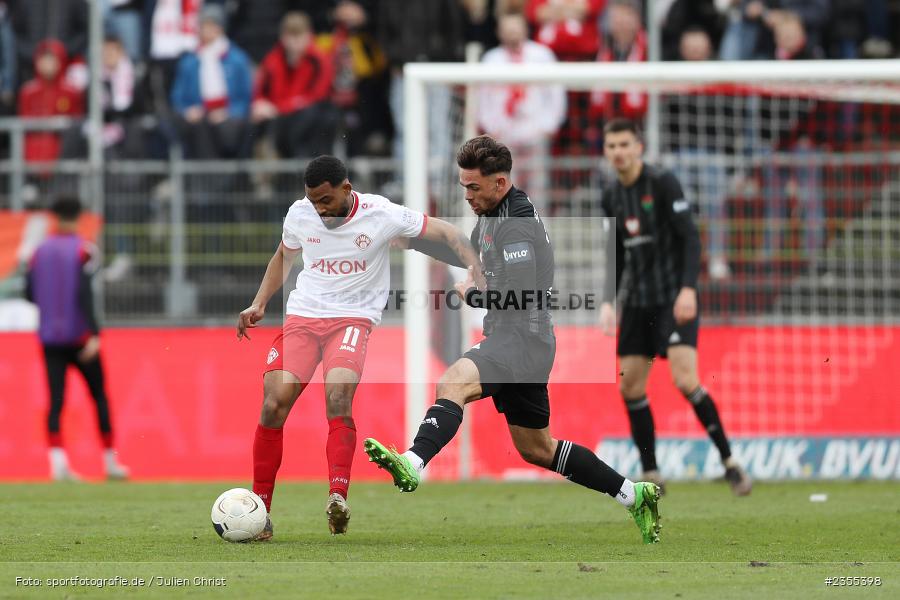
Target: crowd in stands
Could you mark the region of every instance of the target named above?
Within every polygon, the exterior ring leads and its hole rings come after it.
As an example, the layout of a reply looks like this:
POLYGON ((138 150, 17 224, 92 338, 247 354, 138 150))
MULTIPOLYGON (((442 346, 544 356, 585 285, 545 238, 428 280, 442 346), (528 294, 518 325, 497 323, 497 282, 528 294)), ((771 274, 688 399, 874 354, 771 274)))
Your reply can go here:
MULTIPOLYGON (((103 87, 103 145, 109 157, 164 157, 172 143, 181 143, 187 157, 201 159, 243 158, 253 156, 306 157, 337 150, 347 155, 401 155, 402 65, 414 61, 462 61, 467 42, 479 42, 489 62, 610 61, 648 61, 646 0, 355 0, 104 0, 103 87)), ((889 0, 655 0, 664 60, 722 60, 892 57, 900 46, 897 5, 889 0)), ((0 0, 0 113, 28 117, 85 115, 89 76, 86 64, 88 7, 85 0, 0 0)), ((589 136, 610 115, 643 116, 648 98, 640 93, 611 93, 598 89, 567 111, 583 120, 568 129, 589 136)), ((83 156, 88 145, 80 128, 69 133, 29 133, 25 152, 29 162, 83 156)), ((527 120, 544 100, 528 100, 520 88, 497 115, 483 118, 484 128, 501 135, 514 113, 527 120)), ((537 140, 527 140, 539 160, 546 142, 564 122, 558 90, 548 90, 547 111, 539 123, 537 140)), ((589 138, 568 142, 591 145, 589 138)))

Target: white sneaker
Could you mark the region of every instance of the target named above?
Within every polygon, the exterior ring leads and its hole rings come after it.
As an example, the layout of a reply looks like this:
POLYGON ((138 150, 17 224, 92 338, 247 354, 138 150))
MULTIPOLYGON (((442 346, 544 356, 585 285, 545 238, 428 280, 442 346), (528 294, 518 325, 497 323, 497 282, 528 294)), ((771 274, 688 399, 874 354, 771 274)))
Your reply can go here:
POLYGON ((69 481, 76 482, 81 480, 80 476, 70 468, 67 456, 64 450, 58 447, 54 447, 49 449, 49 458, 51 475, 52 481, 69 481))
POLYGON ((710 257, 708 268, 709 277, 714 280, 721 280, 728 279, 732 274, 725 258, 721 256, 710 257))
POLYGON ((115 282, 120 281, 126 277, 132 270, 134 263, 133 258, 127 254, 117 254, 108 267, 104 269, 103 276, 104 280, 110 282, 115 282))
POLYGON ((117 456, 117 452, 112 448, 104 450, 104 462, 107 479, 112 480, 125 480, 129 478, 130 474, 130 470, 119 462, 117 456))
POLYGON ((326 507, 326 514, 328 518, 329 529, 333 535, 342 534, 346 533, 350 517, 350 508, 345 498, 337 493, 332 493, 329 497, 326 507))
POLYGON ((130 472, 129 468, 121 464, 117 463, 106 467, 106 473, 107 479, 112 480, 127 480, 130 476, 130 472))
POLYGON ((82 479, 80 475, 67 467, 66 468, 54 470, 52 474, 52 480, 59 482, 80 482, 82 479))

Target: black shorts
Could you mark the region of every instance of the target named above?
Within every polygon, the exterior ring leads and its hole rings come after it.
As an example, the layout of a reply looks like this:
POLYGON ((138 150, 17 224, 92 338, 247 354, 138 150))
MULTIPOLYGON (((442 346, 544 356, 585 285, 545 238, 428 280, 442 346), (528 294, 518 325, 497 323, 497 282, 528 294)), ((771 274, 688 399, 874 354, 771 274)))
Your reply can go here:
POLYGON ((676 325, 672 305, 652 307, 625 307, 622 312, 617 350, 619 356, 637 355, 652 357, 659 356, 665 358, 669 347, 677 345, 686 345, 696 348, 699 328, 699 316, 691 321, 682 325, 676 325))
POLYGON ((534 429, 542 429, 548 427, 550 411, 547 384, 555 356, 556 343, 553 335, 537 336, 515 328, 500 328, 465 353, 464 357, 473 361, 479 371, 482 392, 481 397, 492 397, 497 411, 504 414, 508 424, 534 429))

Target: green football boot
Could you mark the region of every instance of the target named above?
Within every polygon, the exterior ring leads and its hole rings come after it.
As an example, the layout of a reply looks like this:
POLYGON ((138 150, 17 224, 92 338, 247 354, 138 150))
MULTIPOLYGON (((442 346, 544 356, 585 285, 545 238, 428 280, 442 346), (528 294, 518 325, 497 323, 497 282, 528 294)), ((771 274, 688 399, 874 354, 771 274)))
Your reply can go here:
POLYGON ((658 509, 658 502, 660 495, 660 489, 656 484, 649 482, 638 482, 634 484, 635 490, 635 504, 628 510, 640 530, 645 544, 659 543, 660 520, 658 509))
POLYGON ((374 462, 379 468, 387 470, 392 476, 394 485, 404 492, 412 492, 419 486, 420 476, 416 469, 405 456, 400 455, 394 448, 388 449, 376 440, 368 437, 364 442, 364 449, 369 458, 370 462, 374 462))

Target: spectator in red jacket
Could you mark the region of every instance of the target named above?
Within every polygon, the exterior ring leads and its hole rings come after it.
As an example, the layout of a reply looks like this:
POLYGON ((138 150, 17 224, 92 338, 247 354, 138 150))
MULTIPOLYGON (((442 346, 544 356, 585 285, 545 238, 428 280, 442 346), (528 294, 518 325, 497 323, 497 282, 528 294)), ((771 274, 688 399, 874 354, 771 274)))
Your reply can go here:
POLYGON ((598 27, 598 20, 607 0, 528 0, 526 7, 526 17, 534 29, 536 41, 551 48, 560 61, 588 61, 594 58, 600 46, 600 37, 598 27))
POLYGON ((283 157, 307 157, 332 153, 336 134, 338 111, 330 101, 333 78, 333 59, 315 47, 311 21, 305 13, 291 12, 285 15, 281 23, 280 41, 265 57, 257 74, 251 118, 257 123, 264 123, 273 135, 277 151, 283 157))
MULTIPOLYGON (((65 82, 64 73, 68 60, 65 48, 61 42, 48 38, 39 44, 34 55, 34 65, 36 77, 25 84, 19 92, 18 113, 20 117, 43 117, 63 115, 74 116, 82 116, 84 109, 82 93, 65 82)), ((60 156, 61 138, 60 133, 50 132, 36 132, 25 135, 25 159, 30 162, 54 161, 60 156)))
MULTIPOLYGON (((640 5, 633 0, 614 0, 609 6, 607 15, 608 31, 603 45, 597 57, 598 62, 643 62, 647 60, 647 45, 646 34, 642 26, 640 9, 640 5)), ((647 109, 647 95, 636 89, 613 93, 608 92, 601 88, 594 91, 591 98, 591 114, 607 120, 617 117, 624 117, 634 121, 642 119, 647 109)))

